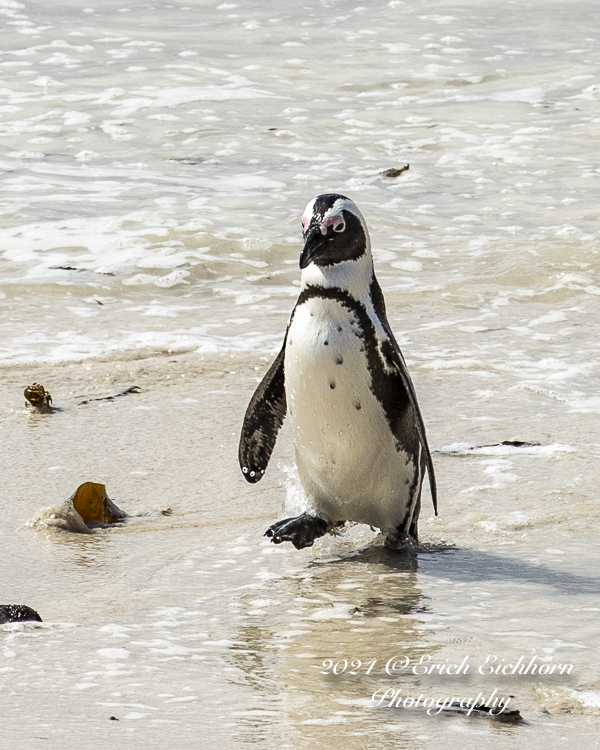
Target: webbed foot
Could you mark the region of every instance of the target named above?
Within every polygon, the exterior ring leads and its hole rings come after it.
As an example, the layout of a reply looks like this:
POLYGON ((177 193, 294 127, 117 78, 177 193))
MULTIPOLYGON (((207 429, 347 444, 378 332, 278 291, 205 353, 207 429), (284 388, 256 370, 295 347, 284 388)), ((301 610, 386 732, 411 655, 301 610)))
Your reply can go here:
POLYGON ((387 535, 384 541, 384 545, 387 549, 398 552, 416 551, 418 548, 418 541, 415 537, 400 530, 395 530, 395 531, 387 535))
POLYGON ((265 532, 264 536, 270 537, 273 543, 280 544, 286 541, 292 542, 296 549, 300 549, 312 546, 315 539, 325 535, 329 529, 329 523, 322 518, 305 513, 297 517, 282 520, 275 523, 265 532))

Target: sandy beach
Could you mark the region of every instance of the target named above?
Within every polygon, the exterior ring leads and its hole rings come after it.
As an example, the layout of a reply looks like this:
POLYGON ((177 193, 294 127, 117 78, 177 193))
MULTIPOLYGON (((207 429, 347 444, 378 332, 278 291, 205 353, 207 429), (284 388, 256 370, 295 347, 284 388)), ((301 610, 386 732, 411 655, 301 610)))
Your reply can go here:
MULTIPOLYGON (((577 743, 594 742, 597 720, 585 697, 599 687, 590 647, 596 640, 597 582, 588 562, 594 554, 599 515, 590 509, 591 492, 555 494, 558 473, 576 474, 586 437, 545 416, 525 435, 501 424, 473 435, 472 446, 520 437, 543 441, 545 447, 492 447, 469 453, 465 446, 434 454, 441 498, 439 519, 433 517, 425 499, 421 528, 423 549, 416 558, 387 552, 374 532, 359 526, 302 551, 272 545, 261 534, 298 496, 290 437, 284 430, 268 473, 260 485, 248 487, 237 467, 238 429, 250 394, 268 365, 268 355, 166 355, 141 358, 4 368, 1 406, 3 453, 2 531, 4 599, 36 607, 45 624, 4 625, 3 693, 7 715, 3 735, 32 748, 39 737, 96 747, 126 737, 130 748, 158 741, 184 748, 201 734, 211 748, 277 741, 286 747, 311 747, 318 741, 333 747, 360 747, 376 726, 378 748, 404 733, 408 747, 420 746, 418 736, 445 737, 452 726, 505 737, 507 747, 526 735, 528 747, 542 747, 557 730, 577 743), (43 505, 57 505, 86 479, 106 484, 109 496, 132 518, 88 535, 24 525, 43 505), (512 727, 472 716, 429 716, 421 709, 373 707, 372 694, 393 688, 403 697, 508 693, 529 725, 512 727), (506 476, 508 463, 536 483, 522 485, 518 501, 494 489, 495 501, 483 504, 464 490, 486 476, 506 476), (491 675, 485 664, 510 665, 537 653, 540 663, 572 663, 571 675, 491 675), (52 394, 56 412, 38 415, 23 405, 22 386, 41 381, 52 394), (467 658, 472 671, 452 677, 439 667, 467 658), (384 668, 392 656, 410 660, 409 670, 389 675, 384 668), (577 610, 577 635, 564 617, 565 607, 577 610), (433 674, 411 673, 415 664, 438 664, 433 674), (134 385, 142 392, 99 401, 134 385)), ((435 413, 435 376, 421 370, 415 377, 424 410, 435 413)), ((430 429, 433 448, 444 450, 444 425, 434 421, 430 429)), ((467 406, 460 401, 465 377, 455 379, 457 414, 467 406)))

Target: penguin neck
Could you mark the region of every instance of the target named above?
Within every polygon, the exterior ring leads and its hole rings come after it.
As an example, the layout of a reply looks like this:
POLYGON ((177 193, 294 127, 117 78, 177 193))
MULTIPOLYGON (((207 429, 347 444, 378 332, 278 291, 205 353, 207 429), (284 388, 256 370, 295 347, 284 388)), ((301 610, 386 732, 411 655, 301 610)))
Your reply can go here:
POLYGON ((344 261, 328 266, 318 266, 314 263, 310 263, 301 273, 301 292, 310 287, 337 288, 347 292, 356 299, 364 301, 370 299, 370 289, 374 276, 373 262, 370 250, 368 246, 362 256, 355 260, 344 261))

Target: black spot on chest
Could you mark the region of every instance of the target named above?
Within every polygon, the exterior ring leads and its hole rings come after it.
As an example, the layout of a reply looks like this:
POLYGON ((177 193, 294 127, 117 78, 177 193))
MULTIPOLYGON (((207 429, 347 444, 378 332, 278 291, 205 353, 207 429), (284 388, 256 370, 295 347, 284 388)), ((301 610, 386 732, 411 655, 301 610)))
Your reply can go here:
MULTIPOLYGON (((402 448, 410 454, 417 452, 418 433, 408 425, 415 417, 409 394, 403 384, 402 379, 394 358, 395 354, 391 340, 380 341, 373 323, 364 304, 342 289, 307 286, 299 296, 297 307, 311 300, 324 300, 335 301, 348 310, 354 336, 358 339, 359 351, 364 354, 370 377, 370 389, 382 408, 391 431, 396 437, 398 449, 402 448)), ((390 328, 385 313, 384 303, 376 298, 376 311, 386 331, 390 328)), ((344 356, 336 351, 335 364, 342 364, 344 356)), ((353 404, 356 411, 361 411, 362 405, 358 401, 353 404)), ((330 389, 335 389, 335 380, 330 380, 330 389)), ((338 332, 342 332, 342 326, 336 325, 338 332)))

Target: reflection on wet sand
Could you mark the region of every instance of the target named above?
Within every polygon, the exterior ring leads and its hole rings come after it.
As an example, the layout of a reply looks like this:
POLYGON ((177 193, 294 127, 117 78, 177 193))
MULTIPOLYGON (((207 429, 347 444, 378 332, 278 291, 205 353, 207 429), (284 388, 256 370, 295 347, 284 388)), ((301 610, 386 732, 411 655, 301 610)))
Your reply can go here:
MULTIPOLYGON (((257 731, 272 743, 275 739, 288 747, 312 746, 317 742, 326 747, 363 748, 366 734, 373 740, 372 711, 365 711, 375 690, 390 685, 414 690, 414 678, 388 675, 385 671, 386 662, 395 655, 418 662, 423 653, 435 650, 421 638, 414 622, 428 608, 417 582, 418 559, 414 554, 398 555, 376 544, 356 553, 322 561, 316 560, 305 568, 272 581, 260 594, 269 598, 260 602, 251 592, 242 597, 248 616, 257 606, 269 608, 269 619, 261 618, 261 626, 242 626, 234 632, 236 645, 229 650, 232 663, 241 670, 255 697, 243 711, 237 712, 237 740, 249 744, 256 743, 257 731), (285 726, 285 738, 279 736, 285 726)), ((396 747, 406 748, 415 747, 410 732, 403 735, 396 747)))

